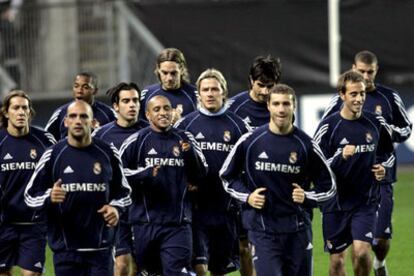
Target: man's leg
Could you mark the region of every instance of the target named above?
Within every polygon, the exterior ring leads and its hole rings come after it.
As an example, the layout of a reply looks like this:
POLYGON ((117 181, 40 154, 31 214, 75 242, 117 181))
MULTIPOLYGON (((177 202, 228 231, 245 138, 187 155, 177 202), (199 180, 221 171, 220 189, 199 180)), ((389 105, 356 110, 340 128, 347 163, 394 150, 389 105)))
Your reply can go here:
POLYGON ((380 187, 381 195, 381 199, 380 206, 378 212, 378 219, 376 227, 375 236, 374 242, 372 247, 375 254, 374 263, 373 265, 374 267, 375 276, 384 276, 388 275, 385 263, 385 259, 390 249, 390 241, 392 234, 392 223, 391 223, 393 207, 393 184, 381 184, 380 187))
POLYGON ((335 253, 330 255, 329 274, 329 276, 346 276, 345 266, 346 250, 339 253, 335 253))
POLYGON ((169 275, 173 276, 184 275, 190 275, 189 270, 191 266, 192 248, 192 232, 190 223, 185 225, 177 226, 164 226, 161 232, 163 233, 159 235, 160 244, 160 253, 163 271, 162 275, 169 275))
POLYGON ((20 267, 22 275, 27 276, 37 276, 42 274, 44 267, 45 260, 46 242, 46 234, 47 226, 44 224, 37 224, 33 225, 16 225, 15 227, 19 234, 19 247, 17 260, 16 265, 20 267))
POLYGON ((271 234, 260 232, 248 231, 248 237, 252 244, 252 257, 256 270, 257 276, 283 276, 282 266, 283 268, 284 248, 284 239, 279 235, 275 234, 271 234))
POLYGON ((74 276, 72 275, 81 276, 88 276, 87 271, 87 267, 83 265, 83 258, 75 252, 54 252, 53 257, 53 261, 55 273, 56 276, 74 276))
POLYGON ((211 229, 209 239, 210 243, 209 248, 209 270, 213 276, 224 275, 238 270, 240 266, 239 260, 238 247, 238 237, 236 229, 236 225, 234 220, 230 219, 224 224, 218 225, 211 229))
POLYGON ((371 244, 367 242, 364 241, 354 240, 353 245, 353 265, 354 275, 357 276, 369 276, 372 268, 371 256, 370 255, 371 248, 371 244))
POLYGON ((193 230, 193 265, 197 276, 203 276, 207 275, 208 270, 209 248, 209 238, 208 231, 207 227, 198 223, 193 219, 192 232, 193 230))
POLYGON ((9 225, 1 225, 0 228, 0 276, 7 276, 12 275, 12 267, 15 265, 18 252, 17 251, 18 239, 18 235, 13 226, 9 225))
POLYGON ((116 233, 115 258, 115 276, 127 276, 130 274, 130 270, 132 262, 132 254, 131 256, 132 248, 132 233, 131 226, 125 222, 121 220, 118 228, 116 233))
POLYGON ((354 275, 360 276, 369 275, 372 268, 372 263, 370 253, 371 249, 371 245, 373 241, 373 237, 375 233, 375 229, 377 222, 377 205, 373 204, 360 207, 353 212, 351 225, 352 227, 351 232, 352 230, 353 245, 352 256, 354 275))

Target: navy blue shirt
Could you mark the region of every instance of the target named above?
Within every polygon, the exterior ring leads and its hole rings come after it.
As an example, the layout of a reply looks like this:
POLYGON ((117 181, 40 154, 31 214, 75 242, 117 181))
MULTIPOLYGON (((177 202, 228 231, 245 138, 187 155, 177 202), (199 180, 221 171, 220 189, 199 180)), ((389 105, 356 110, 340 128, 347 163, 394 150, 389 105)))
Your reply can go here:
POLYGON ((363 112, 360 118, 353 120, 343 119, 339 112, 330 115, 320 122, 314 138, 317 143, 319 144, 336 176, 337 182, 338 198, 339 204, 342 210, 351 210, 365 204, 377 204, 379 197, 379 184, 375 179, 374 174, 371 170, 373 165, 380 163, 386 164, 388 159, 395 158, 388 153, 392 150, 391 135, 391 129, 385 124, 384 119, 377 115, 367 112, 363 112), (347 144, 356 146, 355 154, 346 160, 343 159, 342 154, 343 149, 347 144))
POLYGON ((269 112, 267 108, 267 103, 260 103, 253 100, 250 96, 249 91, 245 91, 239 93, 228 100, 227 104, 229 108, 229 110, 233 112, 240 117, 253 128, 261 126, 268 123, 270 120, 270 116, 269 112))
MULTIPOLYGON (((412 128, 412 124, 410 121, 403 102, 398 92, 389 88, 375 83, 376 88, 375 90, 367 92, 365 102, 363 106, 363 110, 372 113, 374 113, 383 117, 393 130, 393 142, 403 142, 407 140, 411 134, 412 128)), ((343 104, 339 95, 335 95, 332 99, 323 116, 324 119, 331 114, 340 110, 343 104)), ((396 170, 397 164, 395 161, 390 171, 389 169, 389 178, 390 182, 396 182, 396 170)), ((394 148, 391 153, 395 154, 394 148)))
POLYGON ((268 189, 263 193, 266 197, 266 202, 263 209, 255 209, 246 204, 243 214, 243 224, 249 230, 273 233, 289 233, 298 231, 311 227, 309 215, 303 208, 319 203, 324 211, 332 209, 337 205, 335 200, 336 188, 334 176, 327 163, 319 147, 307 134, 295 127, 291 133, 284 135, 275 134, 270 131, 268 124, 256 129, 252 132, 243 135, 236 144, 226 159, 220 172, 225 190, 233 197, 243 202, 247 202, 248 197, 256 188, 264 187, 268 189), (294 188, 292 183, 296 183, 306 190, 304 204, 293 203, 292 194, 294 188), (307 189, 309 182, 313 182, 313 189, 307 189))
POLYGON ((44 153, 37 165, 35 171, 26 188, 25 195, 25 201, 31 208, 46 208, 48 225, 48 240, 52 251, 73 250, 97 250, 110 247, 113 242, 113 228, 107 227, 103 216, 96 211, 108 203, 120 210, 131 204, 130 188, 124 175, 118 153, 115 147, 93 137, 92 143, 87 147, 79 148, 69 145, 66 139, 59 142, 44 153), (59 178, 63 181, 61 186, 66 192, 65 200, 60 204, 50 202, 50 195, 53 185, 59 178))
POLYGON ((224 108, 216 113, 212 113, 200 107, 200 110, 191 113, 176 123, 175 127, 183 129, 192 133, 205 156, 209 168, 207 176, 197 183, 198 189, 196 195, 196 199, 195 214, 203 224, 218 224, 227 222, 227 213, 232 206, 231 197, 224 191, 222 183, 219 177, 219 171, 225 159, 237 141, 244 133, 248 132, 248 127, 241 118, 224 108))
POLYGON ((178 225, 191 222, 191 205, 188 196, 188 183, 197 183, 198 179, 205 176, 207 167, 204 157, 193 136, 188 132, 172 128, 165 132, 157 132, 147 127, 130 136, 125 141, 120 150, 124 167, 124 171, 132 188, 132 200, 133 202, 129 211, 130 217, 130 223, 134 224, 139 223, 148 223, 178 225), (181 142, 189 142, 191 146, 190 150, 183 152, 181 149, 181 142), (152 175, 153 167, 158 165, 161 166, 156 177, 152 175))
POLYGON ((159 95, 164 96, 170 100, 173 109, 174 108, 180 107, 183 111, 181 115, 183 116, 197 110, 198 100, 198 94, 195 86, 184 82, 179 89, 173 90, 164 90, 160 84, 154 84, 144 88, 141 93, 140 105, 141 105, 139 118, 143 120, 147 120, 145 115, 146 105, 149 100, 153 97, 159 95))
MULTIPOLYGON (((61 140, 67 136, 67 129, 64 125, 64 119, 66 115, 68 106, 74 101, 72 101, 56 109, 50 118, 45 128, 48 132, 52 133, 57 141, 61 140)), ((113 121, 116 119, 116 114, 112 108, 105 104, 96 100, 93 105, 91 105, 95 121, 97 120, 99 127, 113 121)))
POLYGON ((123 127, 119 125, 116 121, 111 122, 94 130, 91 136, 99 138, 109 143, 112 143, 117 149, 121 149, 120 148, 125 139, 134 133, 143 128, 148 126, 147 122, 140 120, 133 125, 129 127, 123 127))
POLYGON ((43 212, 36 211, 28 207, 24 202, 24 190, 33 172, 38 161, 45 150, 56 142, 51 134, 35 127, 30 127, 28 134, 20 137, 16 137, 9 134, 6 128, 0 128, 0 156, 1 160, 0 183, 0 224, 4 222, 9 223, 25 223, 23 224, 42 222, 46 220, 43 212))

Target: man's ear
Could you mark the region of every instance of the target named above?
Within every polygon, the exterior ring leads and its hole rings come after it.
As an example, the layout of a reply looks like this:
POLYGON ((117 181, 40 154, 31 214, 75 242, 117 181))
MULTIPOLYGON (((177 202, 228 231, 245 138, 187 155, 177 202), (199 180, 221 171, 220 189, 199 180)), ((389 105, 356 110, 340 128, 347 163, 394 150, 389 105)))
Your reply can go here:
POLYGON ((68 128, 67 119, 66 115, 64 118, 64 125, 67 129, 68 128))
POLYGON ((93 118, 92 121, 92 129, 96 129, 96 128, 100 127, 100 125, 99 121, 95 118, 93 118))

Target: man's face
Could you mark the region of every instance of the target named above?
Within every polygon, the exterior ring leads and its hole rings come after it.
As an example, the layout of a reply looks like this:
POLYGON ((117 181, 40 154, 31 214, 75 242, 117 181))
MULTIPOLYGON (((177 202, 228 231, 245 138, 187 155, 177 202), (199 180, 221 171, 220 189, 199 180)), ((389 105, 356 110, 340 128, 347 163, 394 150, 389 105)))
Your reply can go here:
POLYGON ((375 63, 371 64, 367 64, 359 61, 353 65, 353 70, 363 75, 364 78, 366 83, 366 90, 369 91, 373 90, 375 87, 374 81, 378 71, 378 65, 375 63))
POLYGON ((209 111, 214 113, 218 111, 222 108, 224 100, 223 91, 221 87, 219 82, 214 78, 206 78, 201 81, 199 85, 199 92, 200 100, 202 107, 203 107, 209 111))
POLYGON ((64 126, 68 128, 68 136, 69 136, 77 140, 81 140, 91 134, 93 116, 91 108, 87 106, 84 102, 75 102, 69 106, 67 112, 64 122, 64 126))
POLYGON ((253 100, 260 103, 266 103, 269 94, 269 90, 275 86, 277 84, 273 81, 266 82, 262 82, 261 80, 256 80, 252 81, 251 79, 251 86, 250 95, 253 100))
POLYGON ((345 93, 340 93, 340 96, 343 102, 343 109, 346 113, 354 116, 360 114, 362 111, 363 105, 365 101, 366 95, 366 87, 364 83, 362 82, 347 82, 346 85, 346 89, 345 93))
POLYGON ((283 130, 287 129, 292 125, 293 117, 295 109, 295 103, 292 95, 286 94, 282 94, 272 93, 270 97, 268 104, 268 109, 270 113, 270 123, 274 125, 277 129, 283 130))
POLYGON ((119 93, 119 102, 114 104, 113 106, 115 110, 118 114, 118 120, 128 123, 135 123, 137 120, 140 106, 139 99, 139 95, 137 91, 133 89, 131 90, 121 90, 119 93))
POLYGON ((160 64, 158 68, 158 72, 161 83, 163 89, 168 90, 172 90, 180 88, 181 84, 181 78, 182 72, 178 63, 171 61, 167 61, 160 63, 160 64))
POLYGON ((29 102, 26 98, 18 96, 17 96, 10 98, 10 104, 6 114, 5 115, 8 120, 8 129, 12 129, 19 130, 24 128, 28 128, 31 115, 30 111, 29 102))
POLYGON ((172 114, 172 109, 171 104, 168 99, 164 97, 160 97, 154 96, 156 97, 151 98, 147 105, 146 117, 150 123, 151 127, 155 130, 161 132, 165 131, 171 126, 172 114))
POLYGON ((78 100, 82 100, 90 104, 94 103, 93 102, 94 96, 97 92, 97 88, 93 86, 93 85, 90 78, 85 76, 76 76, 75 80, 73 84, 73 97, 78 100))

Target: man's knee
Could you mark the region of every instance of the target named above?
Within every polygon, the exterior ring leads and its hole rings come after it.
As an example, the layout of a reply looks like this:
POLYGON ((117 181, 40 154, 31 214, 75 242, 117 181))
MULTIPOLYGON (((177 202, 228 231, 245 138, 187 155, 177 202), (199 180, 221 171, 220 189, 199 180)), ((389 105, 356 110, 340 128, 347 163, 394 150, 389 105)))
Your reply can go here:
POLYGON ((194 266, 195 271, 197 276, 205 276, 207 273, 208 269, 206 264, 198 264, 194 266))
POLYGON ((129 274, 130 262, 131 260, 129 256, 128 255, 126 256, 118 256, 115 263, 116 273, 117 276, 128 276, 129 274))
POLYGON ((345 254, 339 253, 341 254, 332 254, 330 258, 330 269, 333 271, 340 271, 344 269, 345 265, 345 254))

